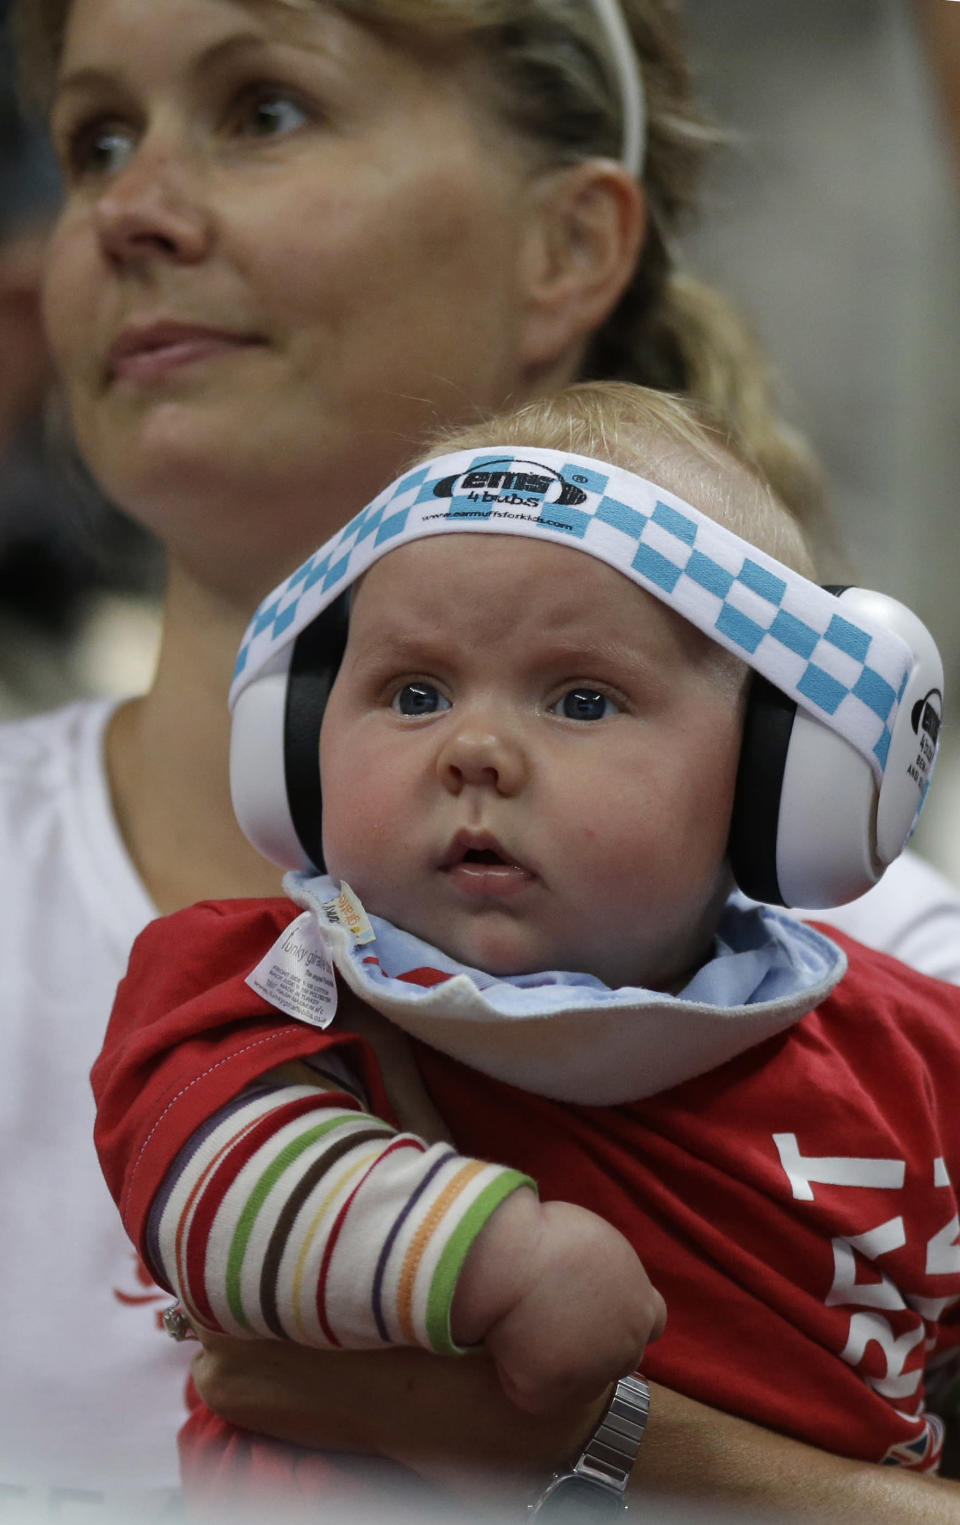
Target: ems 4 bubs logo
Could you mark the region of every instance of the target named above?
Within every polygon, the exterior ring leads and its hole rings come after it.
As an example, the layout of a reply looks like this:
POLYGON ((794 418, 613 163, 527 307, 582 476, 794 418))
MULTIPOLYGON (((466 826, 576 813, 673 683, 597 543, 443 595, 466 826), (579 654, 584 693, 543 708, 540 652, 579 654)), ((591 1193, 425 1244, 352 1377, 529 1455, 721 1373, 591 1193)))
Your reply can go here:
POLYGON ((504 457, 491 459, 464 473, 441 480, 434 486, 434 496, 438 498, 465 499, 472 503, 487 504, 497 503, 513 507, 538 508, 545 504, 561 506, 578 506, 586 502, 588 496, 581 488, 566 480, 560 473, 540 462, 504 457))

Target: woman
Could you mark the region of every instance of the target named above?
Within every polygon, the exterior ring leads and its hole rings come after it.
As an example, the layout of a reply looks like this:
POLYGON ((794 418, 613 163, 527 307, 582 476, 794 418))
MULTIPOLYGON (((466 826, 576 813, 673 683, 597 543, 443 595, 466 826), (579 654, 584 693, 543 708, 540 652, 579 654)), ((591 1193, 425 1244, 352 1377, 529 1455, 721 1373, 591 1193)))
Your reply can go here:
MULTIPOLYGON (((723 411, 737 437, 799 511, 813 499, 806 462, 770 414, 756 360, 705 295, 672 276, 666 238, 688 203, 704 143, 666 0, 635 0, 628 8, 647 91, 647 149, 640 188, 634 132, 625 165, 623 125, 639 92, 609 34, 610 6, 453 0, 173 0, 29 0, 21 6, 24 57, 48 97, 67 193, 47 264, 46 316, 80 451, 109 496, 163 537, 169 558, 166 618, 157 678, 148 695, 113 712, 78 708, 6 734, 4 855, 12 885, 7 942, 17 1061, 6 1068, 19 1153, 12 1235, 22 1266, 7 1289, 21 1323, 5 1353, 10 1412, 0 1480, 87 1487, 168 1482, 177 1391, 157 1370, 179 1354, 152 1335, 155 1291, 124 1275, 119 1235, 86 1142, 85 1081, 131 937, 151 915, 204 897, 273 892, 275 873, 249 850, 234 824, 226 792, 226 684, 238 640, 255 600, 393 475, 436 421, 457 422, 588 374, 627 376, 694 393, 723 411), (34 1213, 37 1201, 51 1205, 59 1262, 34 1213), (127 1383, 123 1415, 106 1413, 103 1394, 127 1383), (56 1437, 47 1455, 37 1445, 38 1409, 56 1437), (37 1329, 57 1380, 39 1370, 37 1329), (25 1166, 22 1138, 37 1140, 25 1166)), ((485 1434, 489 1461, 534 1476, 567 1457, 595 1419, 580 1413, 529 1426, 495 1404, 483 1361, 427 1366, 404 1358, 390 1364, 338 1363, 336 1415, 319 1414, 304 1439, 393 1456, 434 1477, 485 1434)), ((664 1482, 694 1429, 698 1472, 719 1485, 732 1457, 734 1502, 764 1482, 773 1501, 800 1476, 862 1488, 872 1521, 947 1491, 825 1459, 819 1471, 806 1451, 662 1393, 647 1452, 664 1482)), ((287 1433, 262 1355, 251 1369, 255 1418, 287 1433)), ((200 1372, 214 1401, 239 1404, 226 1356, 200 1372)), ((278 1404, 296 1390, 282 1377, 278 1404)))

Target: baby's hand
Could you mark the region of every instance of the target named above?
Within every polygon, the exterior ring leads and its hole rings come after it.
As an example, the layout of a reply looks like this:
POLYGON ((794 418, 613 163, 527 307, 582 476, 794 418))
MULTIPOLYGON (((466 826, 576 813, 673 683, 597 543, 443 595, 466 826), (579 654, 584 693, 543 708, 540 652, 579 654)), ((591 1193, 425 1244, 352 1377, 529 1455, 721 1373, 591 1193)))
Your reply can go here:
POLYGON ((592 1212, 564 1202, 542 1204, 525 1189, 508 1197, 486 1225, 468 1255, 454 1299, 452 1317, 454 1340, 465 1345, 482 1339, 495 1362, 504 1392, 520 1408, 535 1414, 567 1402, 586 1401, 600 1395, 614 1380, 637 1369, 647 1342, 662 1333, 666 1315, 663 1300, 653 1288, 636 1253, 622 1234, 592 1212))

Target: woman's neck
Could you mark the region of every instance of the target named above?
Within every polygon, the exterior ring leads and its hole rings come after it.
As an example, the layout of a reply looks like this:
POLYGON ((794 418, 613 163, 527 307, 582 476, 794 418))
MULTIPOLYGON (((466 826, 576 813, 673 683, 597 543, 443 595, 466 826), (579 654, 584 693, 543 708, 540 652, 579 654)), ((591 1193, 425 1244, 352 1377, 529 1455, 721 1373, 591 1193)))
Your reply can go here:
POLYGON ((229 796, 228 768, 230 724, 226 697, 236 651, 253 606, 245 600, 234 603, 175 566, 170 570, 162 641, 155 681, 146 695, 119 708, 107 736, 107 765, 113 802, 122 835, 149 892, 161 912, 169 912, 200 899, 279 894, 280 870, 263 860, 246 841, 234 819, 229 796))

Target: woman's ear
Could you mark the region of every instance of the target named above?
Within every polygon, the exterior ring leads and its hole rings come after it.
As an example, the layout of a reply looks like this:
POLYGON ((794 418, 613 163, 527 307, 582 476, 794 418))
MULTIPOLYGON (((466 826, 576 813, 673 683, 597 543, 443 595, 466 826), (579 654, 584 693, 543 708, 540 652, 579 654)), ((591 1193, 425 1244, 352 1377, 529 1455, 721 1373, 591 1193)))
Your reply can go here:
POLYGON ((523 242, 521 271, 523 322, 520 361, 529 382, 536 388, 562 384, 573 379, 589 340, 613 310, 631 279, 641 250, 646 222, 646 204, 642 186, 614 160, 594 159, 543 174, 533 195, 530 221, 523 242))

